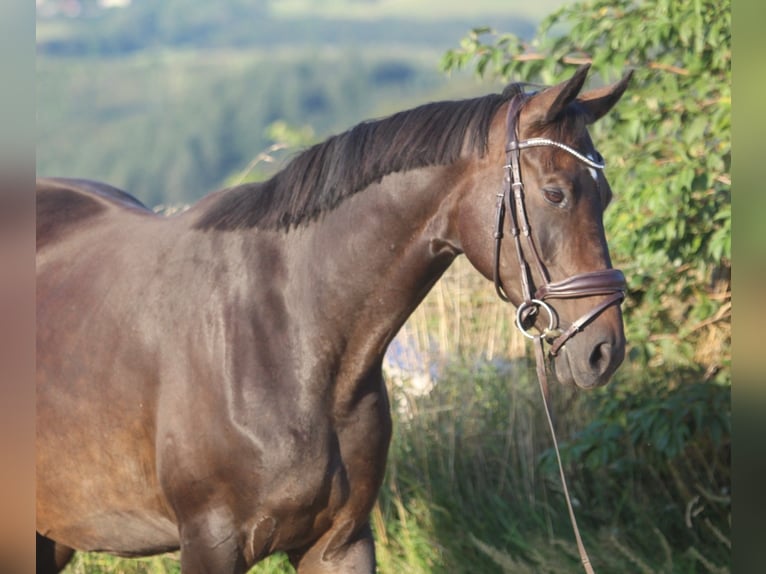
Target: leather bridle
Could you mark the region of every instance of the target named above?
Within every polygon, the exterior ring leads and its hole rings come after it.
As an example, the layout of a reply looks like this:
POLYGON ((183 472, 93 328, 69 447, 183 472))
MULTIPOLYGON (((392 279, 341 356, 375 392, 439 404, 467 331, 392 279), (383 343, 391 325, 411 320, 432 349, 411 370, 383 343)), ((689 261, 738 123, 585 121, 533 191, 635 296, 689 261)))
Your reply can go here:
POLYGON ((555 357, 564 344, 611 305, 619 305, 625 297, 626 282, 623 273, 617 269, 606 269, 578 274, 557 282, 552 282, 535 246, 525 209, 523 184, 521 174, 520 151, 532 147, 553 146, 568 153, 595 170, 604 170, 605 163, 597 161, 560 142, 543 138, 534 138, 518 141, 518 118, 522 107, 529 95, 519 93, 510 102, 507 115, 507 135, 505 175, 502 190, 498 195, 495 236, 494 283, 498 295, 504 302, 511 302, 500 278, 500 257, 505 215, 509 213, 509 230, 514 240, 519 265, 523 299, 517 309, 515 322, 520 331, 534 342, 537 374, 549 428, 552 436, 564 493, 582 564, 587 574, 595 574, 580 536, 569 493, 557 442, 552 413, 549 404, 546 363, 542 340, 550 342, 549 356, 555 357), (558 328, 558 316, 546 300, 589 297, 600 295, 607 296, 604 300, 572 323, 565 331, 558 328), (548 326, 535 336, 525 326, 536 321, 540 308, 548 314, 548 326), (533 293, 531 271, 522 245, 521 234, 525 237, 528 251, 542 283, 533 293))
POLYGON ((509 213, 509 230, 514 239, 520 270, 523 300, 517 309, 516 325, 527 338, 544 338, 552 344, 548 354, 554 358, 566 342, 609 307, 623 302, 626 285, 625 277, 619 269, 606 269, 578 274, 557 282, 551 282, 536 248, 526 214, 524 199, 524 187, 521 176, 520 157, 521 150, 532 147, 553 146, 567 152, 593 169, 603 170, 605 165, 590 158, 562 143, 543 138, 535 138, 519 141, 517 131, 518 118, 522 105, 528 96, 521 94, 514 97, 508 107, 507 122, 506 170, 502 191, 498 196, 495 234, 494 281, 497 294, 503 301, 510 302, 500 276, 500 256, 505 214, 509 213), (581 298, 605 294, 607 298, 576 320, 565 330, 558 329, 558 316, 546 301, 552 299, 581 298), (544 309, 548 315, 548 326, 538 335, 532 335, 524 325, 536 317, 540 308, 544 309), (521 234, 525 237, 528 250, 542 283, 533 294, 530 269, 522 245, 521 234))

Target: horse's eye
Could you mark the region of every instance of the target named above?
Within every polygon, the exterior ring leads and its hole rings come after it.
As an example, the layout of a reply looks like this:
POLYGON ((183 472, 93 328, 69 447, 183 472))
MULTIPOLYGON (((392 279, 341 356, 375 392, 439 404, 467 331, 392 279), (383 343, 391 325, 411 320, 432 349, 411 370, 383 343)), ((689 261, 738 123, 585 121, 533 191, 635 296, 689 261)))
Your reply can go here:
POLYGON ((557 205, 561 204, 564 200, 565 196, 564 192, 560 189, 556 188, 549 188, 545 187, 547 188, 543 188, 543 194, 546 200, 551 203, 557 205))

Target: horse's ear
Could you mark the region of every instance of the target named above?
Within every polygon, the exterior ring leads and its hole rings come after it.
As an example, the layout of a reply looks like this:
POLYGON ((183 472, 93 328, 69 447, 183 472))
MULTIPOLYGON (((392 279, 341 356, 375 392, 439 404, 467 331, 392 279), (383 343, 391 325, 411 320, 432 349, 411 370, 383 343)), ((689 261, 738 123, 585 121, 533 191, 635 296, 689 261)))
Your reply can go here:
POLYGON ((579 97, 578 102, 588 111, 588 123, 592 123, 596 121, 606 114, 619 100, 625 91, 633 74, 633 70, 630 70, 622 79, 612 85, 606 86, 586 92, 579 97))
POLYGON ((579 67, 571 78, 544 90, 533 96, 528 105, 528 109, 534 113, 532 119, 544 123, 554 122, 559 115, 576 97, 583 85, 591 64, 586 64, 579 67))

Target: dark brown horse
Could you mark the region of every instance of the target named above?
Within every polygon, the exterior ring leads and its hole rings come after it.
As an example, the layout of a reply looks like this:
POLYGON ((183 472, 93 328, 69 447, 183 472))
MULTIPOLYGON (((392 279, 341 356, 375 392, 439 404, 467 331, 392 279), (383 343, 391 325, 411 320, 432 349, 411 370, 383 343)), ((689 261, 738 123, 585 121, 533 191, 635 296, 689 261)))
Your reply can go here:
MULTIPOLYGON (((389 405, 381 370, 383 354, 400 327, 457 255, 464 253, 481 275, 493 277, 497 195, 506 176, 507 116, 511 108, 518 139, 541 138, 564 146, 536 145, 519 153, 529 227, 548 279, 531 272, 538 285, 611 268, 601 217, 612 193, 598 166, 586 125, 602 117, 621 97, 628 80, 578 95, 588 72, 583 66, 570 80, 531 95, 512 84, 503 93, 464 101, 431 103, 381 120, 363 123, 302 153, 270 181, 214 192, 181 215, 158 217, 126 193, 101 183, 48 178, 38 181, 37 322, 37 494, 38 572, 57 572, 75 549, 138 557, 180 548, 182 572, 241 573, 272 552, 285 551, 299 573, 374 572, 374 549, 368 517, 382 482, 391 429, 389 405)), ((553 361, 559 381, 587 388, 605 384, 624 357, 624 337, 619 305, 610 305, 563 345, 553 361)), ((516 305, 523 299, 514 244, 508 239, 500 249, 499 272, 504 290, 516 305)), ((601 293, 557 301, 554 309, 563 329, 607 297, 601 293)))

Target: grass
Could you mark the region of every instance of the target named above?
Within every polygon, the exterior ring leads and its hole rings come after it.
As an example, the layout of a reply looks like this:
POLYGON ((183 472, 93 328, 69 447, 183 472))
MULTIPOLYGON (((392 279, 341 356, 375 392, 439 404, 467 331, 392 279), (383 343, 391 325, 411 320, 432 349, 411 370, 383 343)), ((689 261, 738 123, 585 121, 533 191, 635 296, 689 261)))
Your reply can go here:
POLYGON ((123 559, 103 554, 89 553, 77 553, 64 571, 69 574, 180 574, 180 566, 177 553, 147 558, 123 559))

